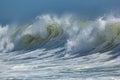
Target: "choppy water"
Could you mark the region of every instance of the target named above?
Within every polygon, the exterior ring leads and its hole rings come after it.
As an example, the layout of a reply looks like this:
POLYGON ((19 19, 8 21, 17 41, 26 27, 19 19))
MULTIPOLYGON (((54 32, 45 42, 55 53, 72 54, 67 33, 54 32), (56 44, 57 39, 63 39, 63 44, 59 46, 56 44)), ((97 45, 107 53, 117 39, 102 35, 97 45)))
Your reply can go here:
POLYGON ((12 25, 0 26, 0 79, 3 80, 119 80, 120 78, 120 51, 119 53, 120 47, 120 18, 112 16, 101 17, 94 20, 84 20, 71 15, 66 15, 59 17, 56 15, 41 15, 36 18, 36 21, 30 24, 24 25, 23 27, 19 27, 15 25, 12 25))

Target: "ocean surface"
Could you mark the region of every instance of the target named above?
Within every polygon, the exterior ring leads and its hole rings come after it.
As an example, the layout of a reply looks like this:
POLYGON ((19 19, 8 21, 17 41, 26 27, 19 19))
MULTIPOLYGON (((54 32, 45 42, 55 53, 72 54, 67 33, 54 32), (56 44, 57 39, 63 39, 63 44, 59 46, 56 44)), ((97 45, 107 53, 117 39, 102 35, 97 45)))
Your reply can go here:
POLYGON ((0 80, 120 80, 120 14, 119 16, 120 10, 120 0, 8 0, 0 0, 0 80))

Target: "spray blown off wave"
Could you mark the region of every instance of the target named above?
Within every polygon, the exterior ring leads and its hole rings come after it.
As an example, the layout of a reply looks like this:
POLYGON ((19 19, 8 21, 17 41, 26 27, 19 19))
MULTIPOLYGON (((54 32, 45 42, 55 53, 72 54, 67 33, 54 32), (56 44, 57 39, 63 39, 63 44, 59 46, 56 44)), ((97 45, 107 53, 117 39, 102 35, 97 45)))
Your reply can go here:
POLYGON ((1 66, 2 70, 0 70, 0 77, 3 79, 8 79, 12 80, 17 79, 27 79, 32 80, 36 79, 37 80, 41 79, 43 80, 49 79, 72 80, 81 80, 86 79, 84 80, 89 80, 93 79, 94 80, 97 78, 97 80, 112 80, 119 79, 120 73, 119 74, 120 69, 119 66, 120 64, 118 62, 120 61, 119 57, 120 41, 120 18, 116 18, 112 16, 106 17, 107 18, 101 17, 95 20, 85 20, 76 18, 73 16, 64 16, 60 17, 51 15, 44 15, 36 18, 36 21, 31 24, 28 24, 24 26, 20 27, 12 26, 8 25, 4 26, 0 26, 0 44, 1 60, 0 64, 4 62, 6 62, 1 66), (1 73, 6 70, 9 71, 5 73, 1 73), (10 68, 6 67, 4 66, 9 66, 10 68), (10 73, 12 75, 7 75, 10 73), (37 73, 36 75, 36 71, 38 71, 37 73))

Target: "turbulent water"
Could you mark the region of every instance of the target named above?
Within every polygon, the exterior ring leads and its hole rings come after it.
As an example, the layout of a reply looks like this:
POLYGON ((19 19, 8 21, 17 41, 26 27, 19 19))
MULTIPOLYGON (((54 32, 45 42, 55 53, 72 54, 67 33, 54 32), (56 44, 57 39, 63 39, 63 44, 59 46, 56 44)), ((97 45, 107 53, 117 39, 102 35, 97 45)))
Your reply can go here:
POLYGON ((23 26, 9 25, 4 26, 0 26, 0 79, 3 80, 120 80, 120 51, 119 53, 120 47, 120 18, 112 16, 102 17, 100 17, 94 20, 81 19, 71 15, 58 16, 56 15, 40 15, 42 16, 38 16, 34 22, 30 24, 27 24, 23 26))

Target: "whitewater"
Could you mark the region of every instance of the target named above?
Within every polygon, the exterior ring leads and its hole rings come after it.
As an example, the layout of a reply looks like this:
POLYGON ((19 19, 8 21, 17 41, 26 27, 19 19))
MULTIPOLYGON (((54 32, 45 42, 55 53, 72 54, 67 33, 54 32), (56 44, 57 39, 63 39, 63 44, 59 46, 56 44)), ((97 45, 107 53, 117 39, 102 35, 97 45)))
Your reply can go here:
POLYGON ((120 80, 120 18, 118 17, 110 16, 112 15, 107 16, 99 17, 93 20, 80 18, 76 16, 72 15, 65 15, 61 16, 48 14, 36 17, 35 21, 21 26, 18 26, 14 24, 10 24, 2 26, 1 24, 0 29, 0 80, 120 80))

